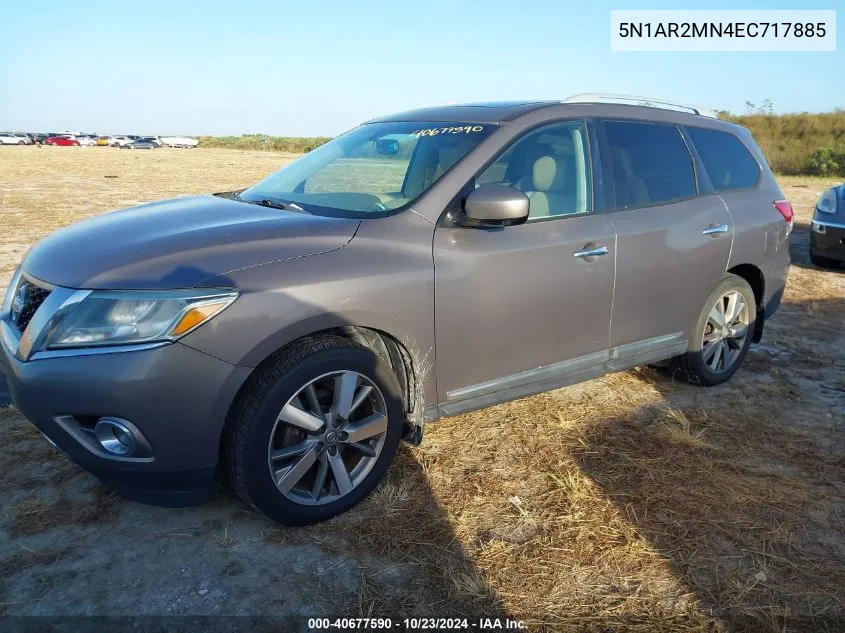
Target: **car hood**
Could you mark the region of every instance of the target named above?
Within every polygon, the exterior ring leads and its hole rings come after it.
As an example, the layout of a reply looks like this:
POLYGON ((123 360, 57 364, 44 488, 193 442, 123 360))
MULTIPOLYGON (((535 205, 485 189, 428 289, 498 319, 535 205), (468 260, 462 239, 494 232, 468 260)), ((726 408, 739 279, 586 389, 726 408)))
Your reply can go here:
POLYGON ((93 217, 50 234, 31 249, 22 265, 24 271, 38 279, 60 286, 83 289, 157 289, 194 287, 206 280, 235 270, 267 263, 328 252, 342 247, 352 239, 360 220, 323 217, 265 207, 211 195, 205 195, 156 202, 93 217))

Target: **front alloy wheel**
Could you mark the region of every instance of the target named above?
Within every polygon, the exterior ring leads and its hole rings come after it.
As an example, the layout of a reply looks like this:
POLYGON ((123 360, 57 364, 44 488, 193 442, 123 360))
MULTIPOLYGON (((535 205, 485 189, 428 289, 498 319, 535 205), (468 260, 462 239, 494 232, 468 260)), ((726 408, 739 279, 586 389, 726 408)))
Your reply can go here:
POLYGON ((359 343, 337 335, 302 338, 279 351, 262 364, 246 385, 229 415, 224 442, 224 459, 230 484, 241 498, 273 520, 290 525, 304 525, 324 520, 347 510, 365 498, 376 486, 389 468, 401 438, 405 417, 403 394, 390 362, 359 343))
POLYGON ((268 447, 268 465, 277 488, 287 498, 295 503, 306 505, 331 503, 348 494, 365 479, 375 465, 383 447, 388 426, 385 399, 378 387, 365 376, 354 371, 338 371, 320 376, 301 387, 280 411, 268 447))

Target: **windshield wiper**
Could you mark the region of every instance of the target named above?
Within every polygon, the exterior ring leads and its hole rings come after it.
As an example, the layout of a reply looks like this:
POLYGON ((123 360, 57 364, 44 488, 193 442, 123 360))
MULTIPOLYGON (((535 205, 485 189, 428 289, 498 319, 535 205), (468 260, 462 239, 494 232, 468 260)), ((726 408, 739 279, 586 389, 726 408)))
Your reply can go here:
POLYGON ((304 213, 304 209, 295 203, 291 202, 285 202, 268 199, 262 199, 248 202, 262 206, 284 210, 289 210, 304 213))

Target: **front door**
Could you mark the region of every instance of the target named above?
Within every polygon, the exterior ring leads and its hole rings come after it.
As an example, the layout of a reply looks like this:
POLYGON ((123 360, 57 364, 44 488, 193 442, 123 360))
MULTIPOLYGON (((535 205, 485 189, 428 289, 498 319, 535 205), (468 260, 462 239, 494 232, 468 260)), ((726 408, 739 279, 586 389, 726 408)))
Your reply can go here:
POLYGON ((521 225, 492 229, 439 226, 434 235, 436 355, 438 394, 442 414, 452 414, 540 391, 602 373, 608 346, 614 283, 615 232, 607 215, 592 213, 592 182, 586 124, 578 120, 552 124, 526 134, 476 178, 475 185, 496 182, 525 191, 530 201, 529 221, 521 225))

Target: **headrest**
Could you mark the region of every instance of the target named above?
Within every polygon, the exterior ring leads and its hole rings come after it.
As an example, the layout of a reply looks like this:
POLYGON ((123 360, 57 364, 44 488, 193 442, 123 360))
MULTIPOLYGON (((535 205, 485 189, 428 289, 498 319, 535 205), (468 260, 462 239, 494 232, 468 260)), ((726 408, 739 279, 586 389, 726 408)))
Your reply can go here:
POLYGON ((534 161, 532 169, 532 175, 533 189, 536 191, 549 191, 554 183, 560 167, 554 157, 546 155, 539 158, 534 161))

